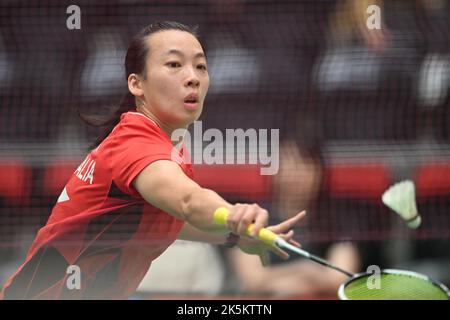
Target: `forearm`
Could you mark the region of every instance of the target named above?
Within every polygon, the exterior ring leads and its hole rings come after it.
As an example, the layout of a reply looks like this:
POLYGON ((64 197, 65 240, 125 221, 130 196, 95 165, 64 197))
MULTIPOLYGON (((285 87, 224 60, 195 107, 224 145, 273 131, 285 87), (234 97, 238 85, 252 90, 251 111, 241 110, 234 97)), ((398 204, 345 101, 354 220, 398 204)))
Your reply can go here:
POLYGON ((211 233, 202 231, 199 229, 194 227, 188 223, 185 223, 183 227, 178 236, 178 239, 185 240, 201 242, 204 242, 217 245, 224 244, 226 241, 226 235, 221 233, 211 233))
POLYGON ((198 188, 187 195, 183 201, 182 209, 184 220, 192 226, 204 232, 224 234, 229 232, 226 227, 215 224, 213 218, 213 214, 218 207, 225 207, 231 209, 232 205, 219 196, 217 193, 211 190, 202 188, 198 188))

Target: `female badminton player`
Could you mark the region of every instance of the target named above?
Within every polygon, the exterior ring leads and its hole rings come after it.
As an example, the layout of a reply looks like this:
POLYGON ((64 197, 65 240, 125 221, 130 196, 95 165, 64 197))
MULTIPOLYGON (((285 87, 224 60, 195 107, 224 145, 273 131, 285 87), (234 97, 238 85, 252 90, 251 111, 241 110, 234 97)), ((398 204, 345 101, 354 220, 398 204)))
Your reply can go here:
MULTIPOLYGON (((205 54, 194 30, 177 22, 160 22, 146 26, 130 43, 125 60, 126 77, 129 91, 117 111, 107 123, 109 127, 73 174, 60 195, 45 226, 40 229, 28 253, 25 261, 7 281, 0 294, 0 298, 11 299, 125 299, 135 291, 153 261, 177 238, 218 244, 236 242, 243 251, 261 256, 263 263, 269 250, 287 259, 287 253, 243 236, 249 224, 254 223, 256 232, 267 225, 268 212, 256 204, 230 204, 213 191, 201 187, 192 180, 193 175, 185 148, 177 149, 169 137, 174 130, 187 127, 200 116, 209 84, 209 79, 205 54), (226 227, 214 224, 213 214, 218 207, 227 207, 231 213, 226 227)), ((291 227, 304 215, 300 213, 295 217, 269 228, 291 242, 293 233, 291 227)))

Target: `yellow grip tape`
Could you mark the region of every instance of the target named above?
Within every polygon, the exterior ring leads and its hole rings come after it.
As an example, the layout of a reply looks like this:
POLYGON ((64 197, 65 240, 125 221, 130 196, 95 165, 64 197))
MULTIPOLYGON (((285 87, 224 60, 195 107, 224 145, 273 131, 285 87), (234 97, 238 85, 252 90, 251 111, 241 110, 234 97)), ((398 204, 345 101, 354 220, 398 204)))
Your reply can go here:
MULTIPOLYGON (((278 236, 278 235, 271 231, 265 228, 261 228, 256 237, 256 239, 262 241, 268 245, 272 246, 275 245, 275 240, 278 236)), ((229 209, 222 207, 221 207, 217 209, 216 210, 214 214, 214 221, 216 224, 223 225, 227 225, 227 221, 229 213, 229 209)), ((249 236, 251 234, 250 233, 254 227, 254 224, 252 224, 248 226, 247 231, 246 231, 249 236)))
POLYGON ((214 216, 214 222, 219 225, 227 225, 227 219, 229 214, 229 210, 228 209, 223 207, 220 207, 215 211, 214 216))

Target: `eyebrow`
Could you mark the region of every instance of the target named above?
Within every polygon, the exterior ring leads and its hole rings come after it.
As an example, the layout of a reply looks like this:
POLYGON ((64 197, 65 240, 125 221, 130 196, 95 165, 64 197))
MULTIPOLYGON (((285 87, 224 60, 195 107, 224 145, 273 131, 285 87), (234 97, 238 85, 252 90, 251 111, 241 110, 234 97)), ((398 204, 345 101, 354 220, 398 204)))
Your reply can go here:
MULTIPOLYGON (((165 53, 167 54, 165 55, 176 54, 174 55, 184 56, 184 53, 182 51, 175 49, 171 49, 165 53)), ((194 58, 206 58, 205 54, 203 52, 199 52, 195 54, 194 58)))

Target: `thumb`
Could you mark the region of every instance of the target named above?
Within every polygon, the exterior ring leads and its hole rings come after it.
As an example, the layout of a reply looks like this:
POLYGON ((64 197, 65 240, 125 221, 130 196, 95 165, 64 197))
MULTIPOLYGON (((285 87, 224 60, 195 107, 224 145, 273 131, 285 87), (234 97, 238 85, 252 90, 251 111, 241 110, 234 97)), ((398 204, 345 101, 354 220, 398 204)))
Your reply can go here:
POLYGON ((269 255, 267 250, 263 250, 259 253, 259 257, 261 262, 264 267, 265 267, 269 265, 269 255))

